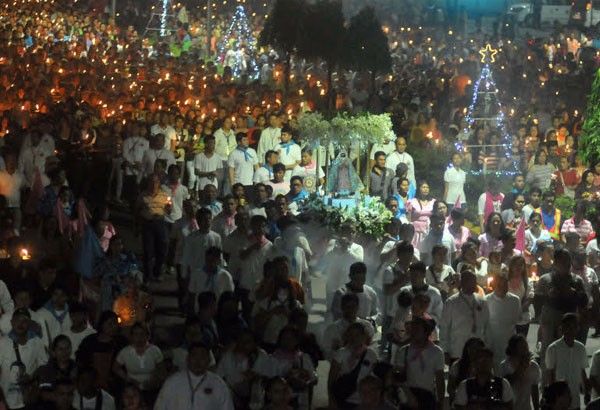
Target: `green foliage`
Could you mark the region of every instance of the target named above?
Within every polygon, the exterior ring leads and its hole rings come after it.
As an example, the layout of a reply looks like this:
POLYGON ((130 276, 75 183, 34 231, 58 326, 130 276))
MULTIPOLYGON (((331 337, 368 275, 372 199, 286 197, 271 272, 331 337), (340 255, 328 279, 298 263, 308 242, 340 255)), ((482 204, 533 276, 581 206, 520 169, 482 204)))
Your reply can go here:
POLYGON ((388 39, 383 31, 380 23, 372 7, 365 7, 355 16, 351 19, 346 40, 345 53, 346 51, 346 60, 349 66, 359 71, 370 71, 373 75, 377 73, 385 73, 391 70, 392 62, 389 48, 388 39))
POLYGON ((568 219, 572 217, 574 213, 574 210, 576 202, 574 199, 567 196, 560 196, 555 199, 555 207, 561 210, 562 220, 568 219))
POLYGON ((600 70, 598 70, 595 79, 593 83, 591 92, 588 97, 587 109, 579 143, 579 154, 586 163, 593 163, 600 159, 600 70))

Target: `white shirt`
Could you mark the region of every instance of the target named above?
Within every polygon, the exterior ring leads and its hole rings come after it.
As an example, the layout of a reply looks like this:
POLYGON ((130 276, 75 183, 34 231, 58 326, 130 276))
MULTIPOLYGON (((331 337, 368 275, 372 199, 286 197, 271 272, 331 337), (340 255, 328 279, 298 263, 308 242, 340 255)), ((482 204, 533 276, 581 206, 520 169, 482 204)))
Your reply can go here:
POLYGON ((447 299, 443 309, 440 325, 440 345, 451 358, 460 358, 464 345, 469 338, 474 337, 478 337, 486 342, 489 329, 489 309, 486 301, 479 298, 474 295, 466 295, 461 292, 452 296, 447 299))
MULTIPOLYGON (((376 159, 375 158, 375 153, 380 151, 385 153, 386 157, 395 150, 395 141, 389 141, 385 144, 379 144, 377 143, 372 146, 369 157, 372 160, 376 159)), ((395 172, 395 168, 393 171, 395 172)))
MULTIPOLYGON (((21 390, 17 383, 20 372, 18 366, 16 366, 17 359, 12 339, 4 336, 0 341, 0 384, 4 393, 7 405, 10 409, 15 409, 24 407, 23 398, 21 390)), ((40 338, 35 337, 30 339, 23 345, 18 345, 19 354, 22 362, 25 366, 25 373, 30 376, 42 365, 46 363, 48 359, 44 345, 40 338)))
MULTIPOLYGON (((467 394, 466 388, 467 380, 463 380, 459 385, 457 389, 455 398, 454 405, 467 406, 469 401, 467 394)), ((510 403, 513 399, 513 392, 510 384, 507 380, 503 378, 502 381, 502 403, 510 403)))
MULTIPOLYGON (((288 147, 283 147, 283 143, 280 143, 277 148, 279 155, 279 162, 286 166, 286 167, 294 164, 298 164, 301 160, 301 150, 300 146, 292 141, 288 142, 292 144, 288 147)), ((284 180, 288 183, 292 175, 292 170, 286 170, 285 173, 284 180)))
POLYGON ((386 167, 393 170, 395 174, 397 167, 399 163, 403 163, 407 165, 408 169, 407 177, 411 183, 416 183, 414 165, 414 161, 411 155, 406 152, 400 153, 398 151, 394 151, 387 156, 386 161, 386 167))
MULTIPOLYGON (((541 370, 538 364, 533 359, 523 377, 519 379, 519 383, 511 385, 514 396, 513 408, 519 410, 532 410, 533 408, 531 401, 531 391, 533 386, 538 386, 541 381, 541 370)), ((512 375, 515 371, 511 363, 506 359, 501 362, 499 376, 504 377, 512 375)))
POLYGON ((257 149, 260 163, 263 163, 265 156, 266 152, 270 150, 276 150, 277 147, 280 141, 281 133, 281 128, 274 128, 270 126, 262 130, 259 141, 257 149))
POLYGON ((441 292, 445 292, 446 294, 450 291, 450 287, 448 281, 455 275, 455 271, 451 266, 447 265, 443 265, 441 272, 436 272, 435 276, 432 270, 431 265, 427 267, 425 279, 426 283, 436 288, 441 292))
POLYGON ((230 386, 235 386, 245 381, 244 374, 247 370, 251 369, 260 376, 267 377, 269 376, 269 355, 263 350, 258 347, 256 356, 250 369, 248 357, 237 354, 231 349, 227 350, 220 359, 215 372, 230 386))
POLYGON ((586 248, 586 253, 588 257, 588 260, 591 266, 593 267, 597 266, 600 261, 600 249, 598 248, 597 239, 595 238, 593 239, 587 243, 586 248))
POLYGON ((254 175, 253 180, 254 184, 261 183, 268 183, 274 177, 272 169, 271 169, 265 165, 261 165, 254 173, 254 175))
POLYGON ((240 274, 239 286, 240 288, 251 292, 263 277, 263 271, 264 263, 267 261, 273 245, 270 241, 266 240, 266 242, 262 245, 260 249, 252 251, 246 258, 240 261, 243 265, 240 274))
POLYGON ((171 146, 171 141, 177 140, 177 135, 175 129, 171 126, 167 124, 164 128, 159 125, 160 124, 156 124, 151 127, 150 132, 152 136, 159 134, 163 134, 165 136, 164 143, 164 149, 169 150, 170 152, 171 146))
MULTIPOLYGON (((430 299, 430 303, 427 312, 436 322, 439 325, 442 315, 444 305, 441 296, 440 291, 436 288, 432 286, 427 286, 427 290, 424 292, 420 292, 427 295, 430 299)), ((401 287, 400 292, 409 292, 413 297, 415 293, 411 284, 401 287)))
POLYGON ((223 245, 223 253, 228 254, 229 256, 227 268, 232 277, 235 281, 239 280, 241 272, 245 265, 240 256, 240 252, 251 244, 247 234, 243 234, 236 228, 230 235, 223 239, 222 243, 223 245))
POLYGON ((234 169, 234 176, 233 181, 230 181, 232 185, 236 183, 240 183, 245 186, 252 185, 255 168, 254 166, 258 164, 257 154, 255 150, 251 148, 247 148, 245 153, 241 148, 237 147, 231 152, 228 158, 228 166, 234 169))
POLYGON ((218 301, 221 294, 227 291, 233 291, 234 289, 233 279, 230 273, 224 269, 218 267, 217 273, 213 275, 209 274, 203 269, 198 270, 196 275, 193 275, 189 284, 189 291, 196 294, 209 291, 214 293, 218 301))
POLYGON ((364 261, 361 252, 353 251, 351 246, 349 250, 345 251, 335 248, 325 254, 321 259, 317 270, 327 275, 326 292, 332 295, 335 291, 344 285, 348 281, 349 275, 349 268, 353 263, 364 261))
MULTIPOLYGON (((194 162, 194 168, 196 171, 205 173, 208 172, 215 172, 218 170, 223 168, 223 161, 221 157, 214 152, 209 158, 205 153, 199 153, 195 155, 194 162)), ((211 184, 218 188, 218 178, 198 177, 198 189, 201 190, 208 184, 211 184)))
POLYGON ((428 266, 432 264, 432 250, 435 245, 439 244, 445 246, 448 250, 445 263, 448 265, 452 265, 452 255, 456 253, 456 246, 454 240, 454 238, 445 227, 441 235, 436 235, 434 231, 430 230, 426 235, 422 241, 420 247, 421 260, 428 266))
POLYGON ((161 189, 171 198, 172 205, 170 213, 166 213, 164 217, 165 221, 171 224, 178 220, 182 218, 182 211, 183 201, 190 197, 187 187, 178 182, 174 187, 170 185, 162 185, 161 189))
MULTIPOLYGON (((52 313, 44 307, 43 307, 36 311, 41 322, 43 338, 46 346, 50 346, 52 342, 58 335, 62 334, 71 327, 72 323, 68 311, 66 313, 62 322, 52 313)), ((68 310, 68 307, 64 307, 68 310)))
POLYGON ((6 171, 0 171, 0 194, 6 198, 8 208, 20 208, 21 204, 21 190, 27 185, 24 177, 18 170, 11 174, 6 171))
POLYGON ((546 352, 545 363, 547 370, 555 370, 555 380, 563 380, 568 383, 571 393, 571 408, 578 408, 580 405, 580 392, 583 382, 581 374, 589 365, 585 346, 580 342, 575 339, 573 347, 568 346, 562 337, 549 345, 546 352))
POLYGON ((234 408, 230 390, 222 378, 215 373, 208 371, 203 376, 197 376, 185 370, 174 374, 167 379, 160 391, 153 410, 233 410, 234 408))
POLYGON ((142 164, 143 175, 146 176, 151 175, 154 171, 154 164, 157 159, 162 159, 166 161, 167 170, 170 165, 176 164, 175 158, 172 152, 164 148, 159 150, 151 149, 146 150, 143 155, 142 164))
MULTIPOLYGON (((351 358, 353 354, 347 347, 343 347, 335 352, 333 355, 333 360, 340 365, 340 376, 351 372, 357 364, 358 359, 353 361, 351 358)), ((377 353, 372 348, 368 348, 358 374, 357 384, 365 377, 371 374, 373 367, 377 362, 378 358, 377 353)), ((356 391, 346 400, 350 403, 359 404, 359 393, 356 391)))
POLYGON ((508 293, 502 298, 492 292, 485 297, 489 310, 489 339, 490 347, 494 353, 494 361, 498 366, 504 357, 505 353, 506 347, 510 338, 515 332, 515 327, 519 322, 521 315, 521 304, 518 296, 508 293))
MULTIPOLYGON (((262 336, 262 340, 265 342, 273 345, 277 343, 280 332, 289 322, 288 315, 284 314, 272 314, 266 324, 262 336)), ((270 312, 275 309, 282 307, 290 309, 290 303, 293 308, 301 307, 301 305, 296 299, 291 302, 287 299, 281 300, 278 298, 273 299, 269 297, 267 297, 257 301, 253 306, 252 317, 255 318, 261 311, 270 312)))
POLYGON ((96 330, 88 324, 85 329, 80 332, 73 332, 71 328, 64 330, 62 334, 66 336, 70 339, 72 348, 71 357, 73 359, 75 359, 75 355, 81 343, 85 337, 96 333, 96 330))
MULTIPOLYGON (((312 380, 317 381, 316 373, 311 359, 309 355, 303 352, 298 355, 294 359, 278 357, 276 354, 271 354, 269 362, 270 367, 269 372, 271 377, 284 377, 294 368, 304 369, 310 374, 312 375, 312 380)), ((293 393, 293 397, 298 401, 298 409, 309 409, 309 403, 308 390, 305 390, 298 393, 293 393)))
MULTIPOLYGON (((123 142, 122 151, 122 155, 124 160, 131 164, 141 164, 145 153, 149 148, 149 144, 148 140, 142 137, 133 136, 125 139, 123 142)), ((142 169, 135 169, 129 166, 124 169, 125 175, 134 175, 141 179, 142 169)))
POLYGON ((286 240, 280 236, 274 240, 270 253, 267 257, 271 260, 278 256, 283 256, 287 258, 289 262, 290 271, 289 272, 289 276, 295 279, 300 283, 304 285, 309 283, 309 269, 307 257, 303 248, 294 244, 290 244, 291 240, 286 240))
POLYGON ((408 386, 424 389, 434 393, 436 392, 436 373, 443 372, 445 363, 443 350, 438 346, 430 342, 420 353, 413 345, 406 345, 402 347, 396 352, 393 363, 395 367, 403 368, 406 372, 407 382, 408 386))
POLYGON ((189 269, 191 276, 190 281, 194 281, 204 267, 205 261, 205 253, 207 249, 213 246, 221 248, 221 238, 215 231, 209 231, 208 233, 204 233, 197 230, 188 235, 184 240, 183 245, 182 262, 181 260, 183 277, 187 277, 189 269))
POLYGON ((162 351, 157 346, 149 343, 144 352, 140 356, 132 345, 128 345, 119 351, 115 359, 118 364, 125 367, 128 377, 130 377, 138 383, 139 383, 142 388, 147 388, 146 384, 152 377, 157 365, 161 363, 164 359, 162 351))
POLYGON ((215 142, 215 153, 220 157, 222 161, 226 161, 231 153, 235 150, 237 144, 236 141, 235 132, 231 129, 227 133, 221 127, 214 132, 215 142))
MULTIPOLYGON (((95 410, 96 406, 96 396, 89 399, 85 398, 81 399, 80 393, 76 390, 74 392, 73 407, 77 409, 77 410, 95 410), (79 405, 83 404, 83 408, 81 409, 79 405)), ((101 410, 115 410, 115 403, 114 399, 110 394, 103 390, 101 390, 102 398, 102 405, 101 410)))
MULTIPOLYGON (((326 359, 331 361, 333 353, 343 346, 343 337, 346 330, 352 323, 341 317, 340 319, 336 320, 327 327, 323 335, 321 346, 323 350, 326 359)), ((366 330, 370 338, 374 337, 375 330, 371 323, 368 320, 357 317, 355 323, 361 323, 366 330)))
MULTIPOLYGON (((486 193, 485 192, 480 195, 480 196, 478 200, 478 215, 485 215, 485 213, 486 193)), ((492 201, 493 205, 494 211, 500 213, 501 211, 501 206, 503 201, 504 195, 505 194, 500 194, 501 199, 498 201, 492 201)))
POLYGON ((43 147, 41 142, 35 147, 27 146, 24 145, 20 153, 18 161, 18 169, 24 176, 26 180, 27 186, 31 186, 33 184, 36 171, 39 171, 43 176, 45 169, 46 159, 53 154, 53 151, 49 151, 43 147))
POLYGON ((582 278, 585 291, 588 298, 588 306, 591 307, 594 301, 593 296, 593 289, 598 288, 599 281, 596 272, 592 268, 588 266, 584 266, 583 271, 581 272, 576 272, 572 269, 573 274, 582 278))
POLYGON ((455 168, 451 166, 445 171, 444 176, 444 182, 448 184, 448 190, 445 199, 448 205, 453 206, 456 202, 457 198, 460 196, 460 203, 466 203, 466 196, 464 190, 464 186, 466 179, 466 174, 464 170, 455 168))
POLYGON ((340 288, 335 292, 331 308, 335 320, 342 318, 341 304, 341 300, 344 295, 348 293, 354 293, 358 298, 359 302, 359 306, 357 314, 358 317, 364 319, 370 319, 378 322, 380 316, 379 307, 379 302, 377 294, 372 287, 364 284, 362 292, 354 292, 346 286, 340 288))

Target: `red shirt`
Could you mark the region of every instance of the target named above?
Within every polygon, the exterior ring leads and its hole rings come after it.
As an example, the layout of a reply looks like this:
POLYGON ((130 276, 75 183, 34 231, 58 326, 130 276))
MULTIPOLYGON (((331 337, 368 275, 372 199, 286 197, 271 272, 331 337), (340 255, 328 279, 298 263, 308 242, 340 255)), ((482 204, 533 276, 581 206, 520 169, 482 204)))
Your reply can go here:
POLYGON ((579 178, 575 169, 569 169, 565 171, 555 171, 554 174, 556 177, 555 191, 556 195, 560 195, 564 194, 565 190, 564 191, 565 185, 573 189, 577 186, 579 182, 579 178))

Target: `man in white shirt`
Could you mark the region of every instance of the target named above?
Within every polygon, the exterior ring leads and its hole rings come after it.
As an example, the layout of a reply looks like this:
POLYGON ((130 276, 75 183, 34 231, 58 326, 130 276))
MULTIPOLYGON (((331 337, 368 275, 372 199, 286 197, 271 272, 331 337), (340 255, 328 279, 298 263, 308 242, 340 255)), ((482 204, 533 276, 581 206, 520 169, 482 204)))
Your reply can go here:
POLYGON ((170 198, 171 204, 171 211, 165 214, 164 220, 171 225, 182 217, 182 213, 183 201, 190 198, 188 190, 180 181, 181 168, 175 164, 169 166, 168 171, 168 179, 167 184, 163 184, 161 188, 170 198))
POLYGON ((56 336, 62 334, 71 327, 72 322, 69 313, 69 308, 67 304, 67 295, 65 289, 60 285, 56 284, 49 302, 37 311, 37 313, 42 325, 42 332, 45 345, 49 347, 56 336))
POLYGON ((135 122, 131 127, 131 135, 124 140, 122 150, 124 172, 125 180, 131 179, 135 182, 134 186, 140 183, 141 181, 143 169, 142 168, 142 162, 144 157, 144 153, 149 149, 149 141, 145 138, 139 136, 139 127, 135 122))
POLYGON ((415 395, 419 409, 434 408, 443 409, 443 405, 445 393, 444 372, 444 353, 442 349, 430 341, 430 336, 437 325, 434 321, 415 316, 410 323, 410 343, 400 348, 396 353, 393 366, 400 370, 400 374, 405 374, 407 386, 412 389, 421 389, 421 394, 415 395))
POLYGON ((274 178, 273 166, 279 162, 279 155, 277 151, 269 150, 265 155, 265 162, 255 171, 253 179, 254 184, 261 183, 267 183, 274 178))
POLYGON ((235 137, 238 144, 229 156, 228 161, 229 182, 233 185, 237 183, 240 183, 245 186, 250 186, 252 183, 254 173, 258 167, 258 160, 256 151, 249 147, 249 143, 247 135, 244 133, 240 133, 235 137))
POLYGON ((179 371, 167 379, 161 389, 154 407, 155 410, 193 410, 197 409, 208 410, 233 410, 234 408, 230 390, 226 383, 216 374, 208 371, 211 360, 210 350, 202 344, 193 344, 189 349, 187 361, 187 369, 179 371))
POLYGON ((444 305, 440 327, 440 345, 443 349, 445 353, 447 362, 461 358, 463 348, 466 341, 472 337, 480 337, 484 342, 488 341, 489 329, 489 309, 486 301, 481 299, 475 295, 477 284, 475 274, 465 269, 461 274, 460 286, 460 292, 448 298, 444 305))
POLYGON ((30 337, 30 325, 31 319, 28 309, 22 308, 14 311, 11 322, 12 326, 11 334, 0 339, 0 384, 4 393, 6 404, 10 409, 20 409, 25 407, 21 381, 31 377, 37 369, 39 367, 47 362, 48 358, 45 348, 41 339, 36 336, 30 337))
POLYGON ((294 131, 287 125, 282 128, 281 133, 280 142, 278 145, 277 150, 279 154, 279 162, 285 165, 286 170, 284 178, 285 182, 289 182, 292 175, 292 171, 301 163, 301 150, 299 145, 292 139, 294 131))
POLYGON ((26 186, 24 177, 17 169, 17 157, 12 153, 8 153, 5 157, 5 170, 0 171, 0 195, 4 196, 6 200, 6 205, 13 218, 13 228, 18 232, 21 226, 21 190, 26 186))
MULTIPOLYGON (((188 280, 188 283, 197 283, 205 264, 205 253, 208 248, 215 246, 221 249, 221 237, 215 232, 210 230, 212 217, 210 210, 205 208, 200 208, 196 213, 196 219, 199 229, 191 233, 183 240, 183 248, 181 264, 182 274, 182 279, 188 280)), ((189 291, 188 285, 183 287, 189 291)))
POLYGON ((365 285, 367 269, 366 265, 362 262, 355 262, 350 267, 349 275, 350 281, 340 288, 334 294, 331 309, 334 320, 342 319, 341 303, 341 299, 345 294, 352 293, 357 295, 359 299, 359 304, 358 317, 369 321, 375 327, 380 321, 381 317, 379 309, 379 301, 376 293, 371 286, 365 285))
POLYGON ((150 141, 150 148, 143 153, 142 164, 143 176, 146 177, 150 175, 154 172, 154 165, 157 159, 162 159, 166 161, 167 167, 176 163, 175 158, 172 152, 164 148, 164 144, 165 136, 162 134, 155 134, 150 141))
POLYGON ((229 116, 224 118, 222 126, 214 132, 215 144, 215 152, 223 161, 227 161, 228 157, 233 151, 236 147, 236 143, 237 143, 235 131, 232 128, 233 125, 232 120, 229 116))
POLYGON ((440 322, 443 309, 443 303, 440 291, 436 288, 427 284, 425 281, 426 271, 426 265, 422 262, 412 262, 409 267, 410 285, 407 285, 401 288, 400 292, 405 291, 413 297, 418 294, 424 294, 428 296, 430 301, 427 313, 438 323, 440 322))
POLYGON ((97 377, 97 371, 92 367, 83 367, 78 370, 76 388, 73 399, 73 407, 77 409, 88 410, 115 410, 115 401, 113 397, 103 389, 96 387, 97 377))
POLYGON ((279 117, 274 113, 269 116, 269 126, 262 131, 259 140, 257 151, 259 157, 261 161, 265 156, 266 152, 270 150, 275 150, 279 144, 281 135, 281 123, 279 117))
POLYGON ((509 339, 515 332, 516 327, 521 317, 521 307, 520 298, 512 293, 508 293, 508 279, 504 276, 498 274, 493 277, 493 292, 489 294, 485 297, 489 310, 490 333, 489 338, 490 343, 489 347, 494 353, 494 360, 496 372, 499 372, 501 363, 505 356, 505 352, 509 339))
POLYGON ((18 168, 25 178, 27 186, 31 187, 34 181, 36 171, 39 171, 43 175, 45 172, 46 159, 53 155, 53 148, 51 149, 46 145, 42 143, 42 139, 39 130, 33 130, 29 136, 29 143, 27 143, 27 136, 19 153, 18 168))
POLYGON ((440 215, 433 215, 430 219, 430 230, 422 241, 420 250, 421 260, 428 266, 432 264, 432 250, 435 245, 444 245, 448 250, 445 263, 447 265, 452 265, 452 261, 454 260, 456 253, 456 246, 454 241, 454 237, 450 234, 445 226, 445 218, 440 215))
POLYGON ((408 169, 407 177, 411 183, 416 184, 415 174, 414 163, 412 156, 406 152, 407 143, 405 137, 398 137, 395 142, 396 149, 386 157, 386 167, 395 171, 399 163, 403 163, 407 165, 408 169))
POLYGON ((589 394, 589 385, 585 369, 589 366, 586 350, 584 345, 575 339, 578 332, 578 319, 576 314, 568 313, 563 316, 561 323, 561 327, 563 336, 549 345, 545 357, 545 366, 549 375, 547 379, 548 384, 552 384, 556 381, 563 380, 568 383, 571 393, 571 402, 570 409, 580 409, 580 392, 583 391, 589 394))
POLYGON ((190 279, 189 288, 192 300, 196 301, 196 296, 203 292, 211 292, 216 296, 217 304, 221 295, 225 292, 234 292, 234 286, 231 274, 226 270, 220 267, 222 260, 222 253, 220 248, 212 246, 205 250, 205 265, 195 276, 190 279))
POLYGON ((460 198, 460 204, 466 204, 466 196, 464 190, 464 186, 466 179, 466 172, 461 168, 462 160, 462 156, 459 152, 452 155, 452 163, 448 167, 444 173, 444 199, 448 206, 454 206, 458 198, 460 198))
POLYGON ((369 156, 369 169, 375 165, 375 153, 380 152, 384 152, 386 158, 390 154, 396 149, 395 140, 393 133, 394 132, 390 132, 390 136, 381 143, 375 143, 371 148, 369 156))
POLYGON ((71 302, 69 305, 69 314, 71 321, 71 326, 68 328, 63 330, 62 334, 66 336, 70 339, 72 348, 71 358, 75 360, 75 354, 84 338, 92 334, 96 333, 95 329, 88 323, 88 312, 86 307, 82 304, 78 302, 71 302))
POLYGON ((358 317, 359 303, 360 305, 359 296, 355 293, 346 293, 341 296, 340 301, 341 317, 329 325, 326 329, 323 335, 322 346, 326 359, 330 360, 334 352, 344 346, 343 336, 347 328, 353 323, 357 322, 362 324, 371 338, 375 335, 375 329, 369 320, 358 317))
POLYGON ((172 126, 167 123, 168 119, 168 113, 162 111, 159 115, 158 124, 153 125, 150 130, 150 135, 153 136, 161 134, 165 137, 162 146, 165 150, 173 152, 175 148, 177 143, 177 135, 175 130, 172 126))
POLYGON ((204 136, 204 152, 196 154, 194 160, 194 166, 195 174, 198 178, 197 187, 198 190, 202 190, 207 184, 211 184, 218 188, 218 179, 217 172, 223 169, 223 161, 221 157, 215 153, 215 136, 204 136))

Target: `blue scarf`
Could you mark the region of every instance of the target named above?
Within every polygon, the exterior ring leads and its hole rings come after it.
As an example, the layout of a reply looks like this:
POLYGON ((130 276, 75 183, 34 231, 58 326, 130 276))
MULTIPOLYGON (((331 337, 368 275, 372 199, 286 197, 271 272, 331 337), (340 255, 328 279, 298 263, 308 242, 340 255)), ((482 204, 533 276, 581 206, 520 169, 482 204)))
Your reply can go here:
POLYGON ((64 309, 62 314, 59 315, 54 308, 50 300, 44 306, 53 316, 62 326, 62 324, 65 318, 69 311, 68 304, 65 304, 65 309, 64 309))
POLYGON ((286 149, 286 155, 289 155, 290 149, 295 143, 292 141, 290 141, 286 143, 280 143, 280 147, 286 149))
MULTIPOLYGON (((32 339, 37 337, 41 338, 41 329, 38 324, 37 331, 33 329, 29 329, 27 333, 27 339, 28 341, 32 339)), ((7 335, 13 342, 17 342, 17 337, 13 329, 7 335)), ((36 324, 38 323, 33 322, 36 324)))
POLYGON ((245 162, 246 161, 250 161, 248 160, 252 159, 252 155, 248 152, 248 148, 246 147, 244 147, 238 146, 237 149, 242 152, 244 153, 245 162))
POLYGON ((264 168, 268 171, 269 179, 273 179, 273 171, 272 167, 265 164, 264 166, 263 164, 263 168, 264 168))
POLYGON ((296 202, 304 200, 309 196, 308 192, 306 190, 302 189, 299 193, 292 197, 290 194, 289 198, 291 202, 296 202))

